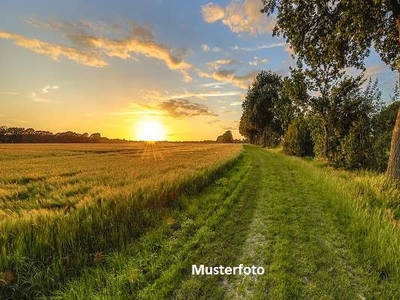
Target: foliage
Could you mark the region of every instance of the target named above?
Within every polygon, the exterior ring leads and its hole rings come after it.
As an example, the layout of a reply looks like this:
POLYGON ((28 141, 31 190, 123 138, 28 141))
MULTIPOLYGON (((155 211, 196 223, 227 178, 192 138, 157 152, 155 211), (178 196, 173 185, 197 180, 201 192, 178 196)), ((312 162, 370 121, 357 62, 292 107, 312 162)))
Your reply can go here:
POLYGON ((289 125, 292 123, 295 118, 302 116, 308 112, 309 108, 309 99, 310 97, 307 90, 308 89, 305 75, 301 70, 295 69, 291 69, 291 77, 284 77, 280 97, 280 101, 276 105, 273 111, 281 121, 281 126, 284 133, 288 130, 289 125))
POLYGON ((239 126, 239 132, 249 140, 253 144, 258 144, 271 147, 277 145, 283 133, 283 126, 287 126, 288 122, 287 120, 291 118, 291 114, 286 108, 289 99, 282 97, 282 78, 278 75, 270 71, 261 71, 256 77, 248 91, 244 101, 242 105, 243 111, 239 126))
POLYGON ((393 131, 393 129, 399 109, 400 103, 399 101, 396 101, 384 108, 377 114, 373 116, 372 121, 372 125, 374 145, 373 144, 374 150, 375 164, 374 169, 381 172, 385 171, 387 168, 387 164, 389 156, 390 147, 393 131))
POLYGON ((234 141, 232 133, 229 129, 228 131, 226 131, 223 135, 219 136, 218 137, 216 141, 219 143, 233 143, 234 141))
POLYGON ((348 169, 360 169, 373 168, 375 164, 374 162, 376 158, 373 147, 371 135, 371 127, 368 119, 366 120, 358 120, 353 123, 348 134, 344 136, 340 143, 338 150, 334 159, 335 164, 340 167, 348 169))
POLYGON ((116 139, 109 139, 100 135, 100 133, 94 133, 90 135, 86 133, 81 134, 70 131, 58 133, 54 134, 48 131, 36 130, 32 128, 13 127, 1 126, 0 129, 0 143, 96 143, 103 142, 101 143, 112 142, 126 142, 126 140, 116 139))
MULTIPOLYGON (((326 0, 318 1, 262 0, 264 7, 261 12, 276 16, 277 22, 273 31, 273 35, 283 35, 296 54, 300 62, 304 62, 313 68, 331 64, 336 71, 349 67, 364 68, 364 59, 370 54, 370 48, 373 46, 383 61, 393 69, 398 69, 400 65, 400 49, 399 45, 400 19, 400 2, 396 0, 369 1, 345 0, 332 1, 326 0)), ((400 179, 400 117, 396 122, 389 155, 387 173, 392 178, 400 179)), ((326 137, 324 142, 328 143, 326 137)), ((329 155, 324 151, 325 156, 329 155)))
POLYGON ((285 134, 282 145, 283 145, 283 150, 285 154, 296 156, 314 156, 313 147, 314 149, 314 143, 312 139, 311 132, 309 126, 309 122, 305 119, 301 118, 297 118, 290 124, 288 129, 285 134))
MULTIPOLYGON (((312 126, 313 138, 315 145, 315 155, 325 158, 334 163, 344 166, 345 159, 342 157, 344 152, 355 152, 349 149, 345 151, 342 144, 351 131, 354 126, 359 128, 361 122, 367 127, 366 131, 371 132, 370 119, 376 112, 379 108, 381 104, 381 93, 377 87, 377 81, 373 82, 370 79, 365 89, 361 90, 361 86, 364 82, 362 74, 356 77, 352 77, 345 75, 344 71, 337 70, 334 64, 329 63, 316 67, 310 67, 304 71, 309 88, 314 94, 309 100, 310 113, 313 121, 312 126)), ((358 165, 347 162, 346 167, 358 165)), ((359 167, 370 167, 370 164, 364 164, 359 167)), ((370 133, 368 133, 369 141, 371 142, 370 133)), ((347 148, 351 144, 347 140, 347 148)), ((370 147, 364 151, 369 151, 370 147)))
POLYGON ((396 26, 396 20, 400 14, 400 4, 395 0, 371 1, 341 1, 317 0, 313 1, 271 0, 262 0, 264 7, 262 11, 268 15, 276 15, 277 23, 273 31, 274 35, 283 35, 287 40, 300 59, 313 66, 319 65, 323 62, 334 62, 338 69, 351 66, 358 67, 363 67, 365 58, 369 55, 371 46, 373 46, 384 62, 390 66, 395 67, 397 57, 400 53, 398 45, 398 32, 396 26))

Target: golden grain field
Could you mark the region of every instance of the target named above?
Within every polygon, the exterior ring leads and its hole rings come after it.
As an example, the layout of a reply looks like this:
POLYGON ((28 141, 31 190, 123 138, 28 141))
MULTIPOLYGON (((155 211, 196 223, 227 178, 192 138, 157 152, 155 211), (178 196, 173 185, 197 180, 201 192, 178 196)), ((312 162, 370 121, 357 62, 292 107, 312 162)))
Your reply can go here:
POLYGON ((242 150, 240 145, 189 143, 134 143, 130 144, 48 144, 0 145, 0 220, 14 215, 29 214, 36 210, 55 210, 67 207, 78 207, 86 204, 97 198, 107 198, 122 194, 126 195, 153 190, 164 187, 178 185, 182 181, 188 180, 198 173, 203 172, 236 156, 242 150))
POLYGON ((99 256, 122 248, 158 224, 168 213, 168 209, 180 195, 197 193, 215 179, 218 174, 229 168, 238 158, 243 149, 240 144, 176 143, 127 143, 116 144, 0 144, 0 298, 23 299, 27 293, 33 293, 28 297, 34 297, 34 293, 59 288, 64 281, 79 274, 83 268, 89 267, 96 263, 99 256))

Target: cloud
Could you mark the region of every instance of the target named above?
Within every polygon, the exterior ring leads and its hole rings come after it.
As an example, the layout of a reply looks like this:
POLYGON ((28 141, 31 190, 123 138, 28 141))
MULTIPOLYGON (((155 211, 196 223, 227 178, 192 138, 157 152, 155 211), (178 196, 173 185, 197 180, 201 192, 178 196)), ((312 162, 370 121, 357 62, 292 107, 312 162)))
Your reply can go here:
POLYGON ((251 61, 250 60, 249 65, 253 66, 257 66, 258 64, 263 63, 265 64, 268 63, 269 60, 268 59, 264 59, 260 60, 257 56, 255 56, 253 61, 251 61))
POLYGON ((370 66, 366 67, 366 69, 364 73, 364 77, 367 78, 372 77, 376 77, 377 75, 386 71, 389 69, 386 65, 382 64, 377 64, 370 66))
POLYGON ((43 94, 47 94, 48 93, 50 89, 57 89, 60 87, 56 85, 52 86, 46 85, 46 86, 41 89, 41 90, 43 94))
POLYGON ((272 18, 269 18, 265 15, 260 13, 260 11, 263 7, 261 0, 233 0, 224 8, 211 2, 201 7, 203 18, 207 23, 212 23, 220 21, 225 25, 229 27, 231 31, 237 34, 245 34, 243 33, 254 35, 265 33, 271 33, 276 24, 276 20, 272 18))
POLYGON ((223 8, 216 4, 212 3, 207 3, 209 4, 204 5, 201 7, 204 20, 208 23, 213 23, 224 18, 225 12, 225 11, 223 8))
POLYGON ((215 47, 211 48, 208 44, 202 44, 202 51, 205 52, 221 52, 222 50, 221 48, 215 47))
POLYGON ((186 83, 188 83, 192 81, 192 78, 186 70, 180 70, 182 75, 183 75, 183 81, 186 83))
POLYGON ((14 92, 0 92, 0 95, 20 95, 20 93, 14 92))
POLYGON ((234 70, 220 70, 215 72, 210 76, 216 80, 223 82, 230 83, 238 87, 243 89, 247 89, 251 84, 254 79, 260 71, 256 70, 241 76, 236 75, 234 70))
MULTIPOLYGON (((33 99, 34 102, 41 103, 62 103, 62 102, 45 98, 38 96, 38 94, 34 92, 31 92, 29 96, 28 94, 28 97, 33 99)), ((60 87, 56 85, 52 86, 47 85, 41 89, 41 94, 48 94, 50 89, 57 89, 60 87)))
POLYGON ((186 118, 196 116, 208 116, 217 117, 218 115, 214 113, 206 106, 202 104, 195 103, 185 99, 173 99, 162 102, 158 106, 159 108, 167 112, 169 116, 176 118, 186 118))
POLYGON ((236 45, 233 47, 232 48, 233 50, 244 51, 257 51, 261 50, 274 48, 279 47, 283 47, 288 46, 288 44, 283 42, 281 43, 279 43, 267 44, 254 47, 240 47, 236 45))
POLYGON ((239 129, 235 126, 225 126, 221 125, 220 127, 224 130, 236 130, 239 129))
POLYGON ((16 123, 23 123, 21 124, 29 123, 25 120, 18 119, 12 118, 7 119, 9 120, 16 123))
POLYGON ((35 98, 34 101, 40 103, 60 103, 59 101, 55 101, 50 99, 42 98, 35 98))
POLYGON ((149 101, 155 100, 160 101, 170 100, 177 99, 194 98, 203 99, 211 97, 216 98, 221 97, 234 96, 238 96, 241 94, 240 93, 232 91, 228 92, 212 91, 200 92, 190 92, 171 94, 163 95, 159 92, 155 91, 148 91, 145 96, 144 98, 149 101))
POLYGON ((108 64, 94 53, 83 51, 62 45, 57 44, 53 44, 45 42, 35 39, 27 38, 21 35, 16 34, 3 31, 0 31, 0 39, 10 39, 14 41, 14 44, 28 49, 36 53, 43 54, 51 57, 54 61, 58 61, 59 57, 65 57, 69 59, 77 62, 84 65, 94 67, 103 67, 108 64))
POLYGON ((214 77, 210 74, 206 72, 199 70, 198 71, 198 75, 203 78, 210 78, 210 79, 214 77))
POLYGON ((187 71, 193 66, 181 58, 185 54, 184 50, 173 51, 172 49, 156 41, 150 28, 132 22, 128 33, 122 38, 110 38, 106 36, 93 33, 95 26, 87 22, 70 23, 64 22, 59 23, 51 22, 49 27, 62 31, 75 47, 71 47, 45 42, 35 39, 26 38, 20 35, 2 31, 0 31, 0 38, 7 39, 12 39, 16 45, 29 49, 34 52, 50 56, 53 60, 57 60, 62 56, 87 66, 99 67, 103 67, 108 64, 101 56, 115 57, 126 60, 138 60, 137 55, 153 58, 163 61, 169 69, 180 71, 185 82, 193 80, 187 71))
POLYGON ((221 88, 222 85, 225 85, 229 83, 214 82, 216 83, 209 83, 200 85, 203 87, 210 87, 217 88, 221 88))
POLYGON ((142 103, 132 102, 129 106, 129 107, 124 110, 119 111, 115 112, 110 112, 111 115, 119 116, 140 115, 146 115, 159 116, 164 115, 167 113, 159 109, 154 105, 146 103, 146 104, 142 103))
POLYGON ((182 59, 181 55, 173 54, 173 50, 168 47, 155 41, 153 33, 148 27, 143 27, 133 22, 130 34, 124 38, 120 39, 111 39, 111 38, 88 35, 79 35, 71 37, 74 41, 74 42, 87 47, 99 50, 104 54, 110 57, 117 57, 123 59, 138 59, 132 55, 140 55, 161 60, 172 70, 178 70, 182 73, 185 82, 189 82, 192 79, 186 70, 191 69, 191 65, 182 59))
POLYGON ((219 70, 212 73, 207 73, 200 70, 198 70, 198 74, 200 77, 213 79, 226 84, 231 84, 238 87, 242 89, 247 89, 251 84, 254 79, 260 71, 259 70, 255 70, 241 76, 234 74, 237 72, 234 70, 219 70))
POLYGON ((202 48, 203 52, 209 52, 210 50, 210 49, 209 45, 205 44, 202 44, 202 48))
POLYGON ((116 32, 121 30, 122 26, 118 24, 113 24, 110 26, 104 23, 99 22, 95 23, 89 20, 84 20, 76 22, 62 21, 58 21, 54 19, 45 22, 35 18, 29 18, 24 20, 24 22, 36 28, 48 30, 56 30, 68 33, 80 32, 83 33, 90 31, 116 32))
POLYGON ((219 60, 217 60, 207 63, 209 69, 212 70, 216 70, 220 69, 221 66, 225 65, 227 66, 240 65, 243 63, 237 60, 221 59, 219 60))
POLYGON ((118 116, 133 115, 145 115, 147 116, 152 115, 156 116, 163 115, 167 114, 165 112, 154 109, 140 109, 136 110, 133 110, 116 112, 112 112, 109 114, 118 116))
POLYGON ((292 57, 296 54, 295 53, 293 49, 290 44, 286 44, 284 49, 285 53, 286 51, 290 57, 292 57))
POLYGON ((235 101, 237 102, 233 102, 228 105, 232 106, 241 106, 242 105, 242 101, 235 101))

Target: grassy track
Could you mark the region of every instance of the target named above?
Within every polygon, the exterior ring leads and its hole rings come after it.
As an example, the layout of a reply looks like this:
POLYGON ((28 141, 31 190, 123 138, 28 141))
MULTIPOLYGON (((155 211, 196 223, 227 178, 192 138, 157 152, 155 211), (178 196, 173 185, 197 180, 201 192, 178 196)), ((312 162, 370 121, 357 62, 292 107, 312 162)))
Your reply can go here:
MULTIPOLYGON (((230 266, 239 264, 264 266, 266 271, 264 276, 221 276, 217 279, 213 278, 188 276, 187 280, 194 289, 184 289, 173 292, 182 299, 353 299, 400 299, 398 275, 395 271, 391 272, 384 265, 384 252, 366 253, 375 249, 390 248, 386 243, 367 230, 378 232, 378 236, 390 233, 395 241, 399 241, 399 233, 382 224, 370 224, 377 221, 364 210, 359 210, 352 197, 342 191, 337 182, 330 182, 324 173, 308 163, 259 148, 247 147, 247 151, 252 155, 253 165, 248 182, 235 210, 220 226, 217 240, 210 241, 209 257, 204 257, 195 263, 230 266), (215 260, 215 253, 220 243, 225 249, 240 248, 235 257, 226 258, 223 253, 215 260), (373 244, 369 249, 359 249, 363 243, 373 244), (252 218, 243 218, 250 207, 252 218), (235 226, 238 219, 246 223, 239 227, 235 226), (213 288, 206 285, 213 280, 213 288), (218 297, 212 290, 220 290, 218 297), (369 228, 362 227, 367 223, 369 228), (359 232, 365 230, 364 235, 359 232)), ((399 260, 391 262, 396 266, 399 260)))
POLYGON ((323 180, 323 176, 301 162, 261 149, 252 149, 255 165, 254 172, 258 173, 259 181, 248 188, 258 189, 258 203, 246 246, 250 255, 244 252, 240 261, 251 263, 260 263, 266 266, 266 274, 257 281, 250 277, 234 279, 228 294, 228 299, 269 299, 384 299, 397 298, 395 290, 398 284, 382 283, 380 271, 372 269, 371 265, 360 259, 351 243, 356 239, 347 228, 351 216, 337 208, 341 201, 352 201, 334 187, 323 180))

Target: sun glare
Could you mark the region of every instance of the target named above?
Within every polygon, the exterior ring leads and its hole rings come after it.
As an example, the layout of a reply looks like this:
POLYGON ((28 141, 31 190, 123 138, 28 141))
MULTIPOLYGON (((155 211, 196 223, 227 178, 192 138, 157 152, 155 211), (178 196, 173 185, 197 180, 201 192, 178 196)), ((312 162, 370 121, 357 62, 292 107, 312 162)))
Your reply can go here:
POLYGON ((137 139, 141 141, 161 141, 165 140, 165 130, 163 125, 157 121, 149 120, 144 120, 146 121, 142 121, 137 125, 136 129, 137 133, 137 139))

